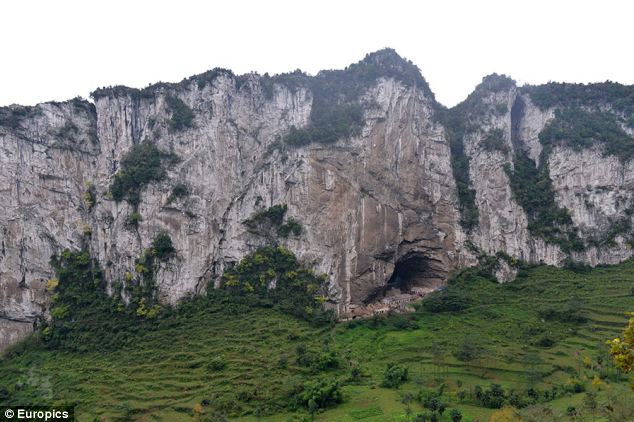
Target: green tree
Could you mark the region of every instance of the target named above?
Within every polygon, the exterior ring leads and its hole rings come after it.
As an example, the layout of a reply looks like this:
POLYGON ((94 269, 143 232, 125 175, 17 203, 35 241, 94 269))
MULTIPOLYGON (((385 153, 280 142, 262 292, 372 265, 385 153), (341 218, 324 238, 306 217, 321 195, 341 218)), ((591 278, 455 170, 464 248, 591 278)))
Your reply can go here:
POLYGON ((384 378, 381 386, 389 388, 397 388, 404 382, 408 379, 408 369, 404 367, 398 365, 394 363, 389 363, 386 365, 386 369, 384 373, 384 378))
POLYGON ((585 408, 589 410, 592 416, 592 420, 594 421, 595 419, 596 411, 598 407, 598 404, 597 397, 596 393, 592 391, 588 391, 585 395, 583 400, 583 404, 585 408))
POLYGON ((624 330, 621 338, 616 338, 607 342, 610 347, 610 353, 614 361, 616 367, 625 373, 631 372, 634 368, 634 312, 626 314, 630 316, 630 318, 624 330))
POLYGON ((452 422, 459 422, 462 420, 463 416, 460 410, 458 409, 451 409, 449 413, 449 415, 451 419, 452 422))

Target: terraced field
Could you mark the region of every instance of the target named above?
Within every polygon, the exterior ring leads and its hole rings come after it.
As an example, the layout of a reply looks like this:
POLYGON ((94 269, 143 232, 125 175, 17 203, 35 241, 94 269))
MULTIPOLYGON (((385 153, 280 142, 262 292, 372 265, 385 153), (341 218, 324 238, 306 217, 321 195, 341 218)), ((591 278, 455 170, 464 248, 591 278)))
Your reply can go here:
MULTIPOLYGON (((634 310, 634 262, 627 263, 580 273, 548 267, 533 268, 515 282, 502 286, 480 277, 459 287, 470 301, 463 311, 432 313, 422 307, 414 314, 345 324, 320 329, 269 309, 254 309, 241 315, 203 310, 163 323, 159 329, 139 335, 132 345, 113 352, 72 353, 48 350, 32 339, 0 361, 0 402, 8 404, 77 402, 80 421, 149 420, 181 421, 190 420, 288 421, 309 418, 306 408, 288 409, 295 391, 304 381, 325 378, 341 381, 344 402, 313 415, 316 421, 406 421, 424 410, 422 404, 413 399, 409 418, 402 398, 408 392, 415 396, 421 391, 437 391, 444 383, 442 398, 448 408, 459 408, 465 419, 486 421, 496 410, 479 406, 472 398, 476 384, 487 389, 493 382, 508 390, 525 391, 531 386, 543 390, 578 379, 586 390, 597 390, 599 405, 612 393, 633 398, 625 377, 619 375, 607 360, 605 342, 619 333, 627 320, 623 312, 634 310), (334 352, 338 364, 318 370, 298 363, 299 348, 311 353, 334 352), (388 361, 409 368, 409 379, 398 389, 382 388, 381 383, 388 361), (466 343, 478 351, 469 359, 457 359, 466 343), (574 309, 580 320, 569 321, 557 311, 574 309), (556 318, 544 317, 556 313, 556 318)), ((563 413, 570 405, 582 410, 585 392, 561 395, 545 404, 563 413)), ((440 420, 450 421, 447 410, 440 420)), ((595 420, 602 420, 598 410, 595 420)))

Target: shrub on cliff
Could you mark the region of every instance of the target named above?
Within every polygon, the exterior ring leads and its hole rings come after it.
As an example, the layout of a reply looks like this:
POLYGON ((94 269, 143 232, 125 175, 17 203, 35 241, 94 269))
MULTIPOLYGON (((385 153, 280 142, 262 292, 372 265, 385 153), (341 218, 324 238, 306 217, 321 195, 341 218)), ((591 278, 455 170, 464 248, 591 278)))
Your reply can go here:
POLYGON ((325 275, 318 275, 300 263, 292 252, 281 246, 267 246, 259 249, 244 258, 234 267, 225 271, 221 281, 221 288, 236 296, 242 296, 256 305, 274 306, 284 312, 317 323, 324 323, 332 320, 332 315, 324 309, 323 304, 326 298, 325 293, 325 275))
POLYGON ((172 115, 170 121, 170 129, 173 131, 181 131, 185 129, 193 127, 194 114, 191 108, 184 103, 181 99, 175 96, 169 95, 166 98, 166 102, 172 115))
POLYGON ((121 161, 120 171, 115 174, 110 190, 113 199, 118 202, 126 200, 133 205, 138 205, 140 201, 140 193, 149 183, 161 180, 166 176, 166 165, 173 163, 176 159, 175 155, 162 152, 153 144, 149 142, 145 142, 134 146, 126 153, 121 161))
POLYGON ((539 138, 544 147, 550 149, 557 145, 567 146, 577 150, 590 147, 597 144, 603 145, 605 155, 613 155, 619 157, 623 162, 631 159, 634 153, 634 139, 624 131, 612 114, 605 112, 590 112, 577 108, 568 108, 561 110, 557 110, 554 117, 539 134, 539 138))

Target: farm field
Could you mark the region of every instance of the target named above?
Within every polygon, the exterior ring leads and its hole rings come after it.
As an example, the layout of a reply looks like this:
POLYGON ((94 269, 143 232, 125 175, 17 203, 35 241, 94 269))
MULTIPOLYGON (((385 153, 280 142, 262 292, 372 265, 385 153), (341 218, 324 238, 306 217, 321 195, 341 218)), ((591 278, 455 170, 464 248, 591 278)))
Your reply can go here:
POLYGON ((255 308, 238 314, 217 309, 194 308, 141 333, 125 346, 113 351, 92 350, 82 353, 47 349, 34 337, 13 348, 0 362, 0 404, 48 404, 77 403, 78 421, 179 420, 293 421, 407 421, 430 414, 424 406, 425 397, 436 396, 446 408, 439 420, 450 421, 450 409, 459 409, 463 421, 488 421, 499 409, 486 406, 477 398, 479 389, 486 391, 495 383, 504 390, 503 407, 511 404, 510 391, 531 406, 529 389, 538 391, 536 402, 549 407, 565 421, 572 406, 582 419, 604 421, 601 408, 611 396, 634 398, 626 377, 618 373, 609 362, 605 341, 619 335, 626 322, 625 312, 634 310, 634 262, 579 272, 543 266, 526 269, 515 282, 501 285, 477 276, 454 287, 465 301, 458 310, 445 311, 418 305, 416 313, 317 327, 272 309, 255 308), (337 383, 341 402, 311 408, 296 397, 318 381, 337 383), (397 388, 385 387, 384 376, 388 362, 407 369, 407 376, 397 388), (587 392, 596 392, 597 408, 594 412, 585 405, 587 392), (544 396, 542 392, 555 390, 554 396, 544 396))

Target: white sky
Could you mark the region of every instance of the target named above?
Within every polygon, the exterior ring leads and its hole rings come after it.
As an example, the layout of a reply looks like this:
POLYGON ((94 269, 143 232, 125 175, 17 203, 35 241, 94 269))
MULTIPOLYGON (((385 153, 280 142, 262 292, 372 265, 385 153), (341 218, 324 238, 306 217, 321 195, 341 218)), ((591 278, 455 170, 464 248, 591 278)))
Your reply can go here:
POLYGON ((342 68, 363 58, 366 53, 390 46, 418 65, 441 103, 451 106, 464 99, 484 76, 494 72, 507 74, 521 83, 543 83, 549 81, 589 82, 610 80, 634 84, 634 2, 626 0, 581 1, 551 0, 514 1, 330 0, 303 1, 243 0, 206 1, 34 0, 8 0, 0 2, 0 106, 15 103, 29 105, 48 100, 64 100, 79 95, 86 96, 97 87, 120 84, 139 88, 158 81, 171 82, 216 67, 229 68, 239 74, 251 71, 279 73, 299 68, 312 74, 321 69, 342 68))

